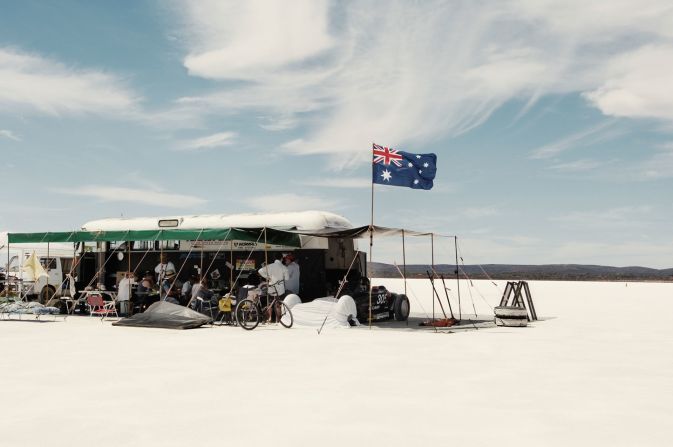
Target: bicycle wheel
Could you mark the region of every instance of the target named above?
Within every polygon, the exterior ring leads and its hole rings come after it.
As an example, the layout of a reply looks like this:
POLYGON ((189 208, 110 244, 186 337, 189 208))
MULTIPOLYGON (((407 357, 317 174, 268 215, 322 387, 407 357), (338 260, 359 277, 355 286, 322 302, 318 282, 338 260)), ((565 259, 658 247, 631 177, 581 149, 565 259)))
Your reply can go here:
POLYGON ((256 303, 248 299, 244 299, 237 304, 235 312, 236 320, 239 326, 246 330, 252 330, 256 328, 260 321, 260 312, 256 303))
POLYGON ((285 303, 281 301, 279 302, 280 308, 280 324, 287 328, 291 328, 293 324, 293 316, 289 307, 285 303))

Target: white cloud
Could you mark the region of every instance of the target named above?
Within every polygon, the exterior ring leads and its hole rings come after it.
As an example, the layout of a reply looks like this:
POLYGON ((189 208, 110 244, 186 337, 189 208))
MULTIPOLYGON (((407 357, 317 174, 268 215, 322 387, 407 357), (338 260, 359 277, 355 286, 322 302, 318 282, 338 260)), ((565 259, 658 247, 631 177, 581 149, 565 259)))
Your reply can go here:
POLYGON ((15 112, 22 109, 53 115, 90 113, 102 115, 132 115, 137 113, 138 96, 128 89, 119 78, 101 71, 76 69, 67 66, 57 61, 40 56, 0 47, 0 110, 15 112))
POLYGON ((236 137, 236 132, 221 132, 214 134, 187 141, 183 141, 178 147, 178 149, 187 151, 211 149, 229 146, 233 144, 236 137))
POLYGON ((648 45, 631 52, 616 57, 608 63, 605 69, 606 79, 595 89, 586 93, 585 97, 589 100, 606 115, 635 118, 655 118, 669 121, 673 121, 673 91, 670 87, 670 81, 673 77, 673 45, 648 45))
POLYGON ((251 77, 268 77, 270 72, 315 56, 328 49, 334 44, 328 32, 328 2, 324 0, 294 0, 290 2, 282 0, 248 0, 244 2, 223 2, 218 0, 194 1, 183 2, 181 10, 185 12, 191 41, 193 47, 184 62, 190 74, 211 79, 247 79, 251 77))
MULTIPOLYGON (((207 113, 245 109, 258 110, 265 120, 277 116, 283 130, 300 122, 309 129, 302 138, 289 141, 282 147, 295 154, 340 154, 335 165, 356 164, 368 158, 371 141, 414 151, 438 138, 463 133, 483 123, 499 106, 513 99, 523 100, 526 111, 543 95, 587 92, 586 99, 610 116, 651 116, 673 120, 670 94, 666 80, 671 78, 673 63, 667 43, 673 35, 673 13, 667 0, 596 2, 573 0, 513 0, 505 2, 345 2, 329 5, 325 2, 185 2, 188 55, 184 62, 192 74, 215 79, 239 79, 247 82, 226 85, 228 89, 201 97, 184 98, 181 103, 195 105, 195 109, 207 113)), ((578 142, 566 141, 564 147, 547 148, 552 155, 578 142)))
POLYGON ((248 198, 245 202, 255 209, 262 211, 276 212, 287 211, 301 211, 319 209, 335 209, 337 205, 337 201, 322 198, 317 196, 309 195, 300 195, 292 193, 281 193, 248 198))
POLYGON ((12 131, 3 129, 0 129, 0 137, 3 137, 17 142, 22 141, 20 140, 22 139, 15 135, 12 131))
POLYGON ((194 196, 179 194, 173 194, 162 191, 139 188, 118 187, 95 185, 87 185, 78 187, 53 189, 54 191, 63 194, 79 196, 90 197, 106 202, 114 202, 137 203, 162 207, 183 208, 205 204, 207 200, 194 196))

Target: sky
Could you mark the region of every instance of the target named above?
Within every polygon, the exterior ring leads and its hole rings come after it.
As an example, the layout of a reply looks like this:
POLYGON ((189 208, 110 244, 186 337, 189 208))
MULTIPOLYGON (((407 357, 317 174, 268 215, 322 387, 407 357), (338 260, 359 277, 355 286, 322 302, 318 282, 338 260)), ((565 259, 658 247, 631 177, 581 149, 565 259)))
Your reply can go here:
MULTIPOLYGON (((0 231, 67 231, 95 218, 284 211, 315 209, 339 213, 358 225, 370 223, 372 142, 412 153, 436 153, 438 161, 434 189, 427 191, 377 185, 373 194, 376 224, 456 235, 464 262, 534 264, 569 263, 673 267, 671 231, 673 176, 673 5, 668 1, 651 0, 394 1, 249 0, 244 2, 174 0, 21 2, 1 0, 0 25, 0 187, 3 191, 0 231)), ((401 242, 388 239, 375 243, 373 261, 401 262, 401 242)), ((429 262, 432 254, 427 238, 407 241, 406 262, 429 262)), ((435 262, 453 262, 453 238, 437 238, 435 262)))

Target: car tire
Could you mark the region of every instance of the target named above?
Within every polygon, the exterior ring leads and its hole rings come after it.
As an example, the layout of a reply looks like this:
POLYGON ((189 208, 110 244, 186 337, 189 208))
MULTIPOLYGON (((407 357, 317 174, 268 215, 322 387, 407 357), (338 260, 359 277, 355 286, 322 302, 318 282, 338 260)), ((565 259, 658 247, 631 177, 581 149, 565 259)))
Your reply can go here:
POLYGON ((54 287, 50 286, 46 286, 44 287, 43 287, 39 295, 39 302, 42 304, 46 305, 52 297, 54 297, 56 292, 54 287))
POLYGON ((393 305, 394 320, 399 321, 405 321, 408 319, 410 311, 410 304, 409 300, 407 296, 402 294, 397 294, 395 298, 393 305))

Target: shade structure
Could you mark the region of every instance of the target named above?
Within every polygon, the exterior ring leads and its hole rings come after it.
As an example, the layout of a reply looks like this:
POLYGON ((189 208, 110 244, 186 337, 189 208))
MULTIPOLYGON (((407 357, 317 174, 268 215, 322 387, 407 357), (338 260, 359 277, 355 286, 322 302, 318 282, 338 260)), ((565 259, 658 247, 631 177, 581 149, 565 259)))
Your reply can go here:
POLYGON ((290 247, 300 247, 299 235, 295 233, 268 228, 227 228, 223 229, 210 229, 190 230, 176 229, 152 230, 102 231, 41 232, 37 233, 8 233, 8 243, 14 243, 78 242, 121 241, 187 240, 234 240, 238 241, 263 242, 290 247))
POLYGON ((370 228, 374 236, 382 237, 399 236, 403 234, 406 236, 429 236, 433 234, 440 237, 454 237, 428 232, 421 232, 407 229, 377 226, 367 226, 369 225, 346 229, 340 229, 336 230, 332 229, 309 231, 294 230, 295 233, 303 235, 329 238, 350 239, 362 239, 370 237, 370 228))

